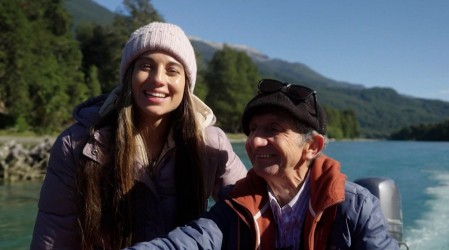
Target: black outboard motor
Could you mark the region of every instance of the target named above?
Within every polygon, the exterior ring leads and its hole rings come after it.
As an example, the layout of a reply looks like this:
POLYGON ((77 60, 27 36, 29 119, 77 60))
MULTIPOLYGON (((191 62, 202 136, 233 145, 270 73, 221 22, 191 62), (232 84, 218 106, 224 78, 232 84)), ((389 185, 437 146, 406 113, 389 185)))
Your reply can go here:
POLYGON ((366 188, 374 195, 379 199, 381 205, 382 211, 385 217, 388 224, 388 232, 390 236, 397 240, 400 246, 404 246, 408 249, 407 244, 402 240, 403 232, 403 222, 401 198, 399 190, 395 183, 392 179, 381 177, 369 177, 355 180, 354 182, 366 188))

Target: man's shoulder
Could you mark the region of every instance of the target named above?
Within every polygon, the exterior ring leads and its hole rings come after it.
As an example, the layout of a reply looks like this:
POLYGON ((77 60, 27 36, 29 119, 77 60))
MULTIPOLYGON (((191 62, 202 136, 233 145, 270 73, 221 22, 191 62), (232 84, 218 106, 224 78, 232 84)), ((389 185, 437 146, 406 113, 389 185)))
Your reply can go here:
POLYGON ((234 191, 235 185, 236 184, 231 184, 233 185, 227 185, 222 187, 218 193, 218 197, 220 200, 224 200, 229 198, 229 194, 233 189, 234 191))
POLYGON ((346 196, 370 196, 372 195, 370 191, 364 187, 358 184, 351 181, 346 181, 345 184, 345 192, 346 196))
POLYGON ((356 183, 350 181, 346 181, 345 186, 345 198, 344 202, 340 203, 340 209, 346 213, 357 213, 361 211, 363 206, 365 211, 371 211, 378 201, 377 197, 372 194, 369 190, 362 186, 356 183))

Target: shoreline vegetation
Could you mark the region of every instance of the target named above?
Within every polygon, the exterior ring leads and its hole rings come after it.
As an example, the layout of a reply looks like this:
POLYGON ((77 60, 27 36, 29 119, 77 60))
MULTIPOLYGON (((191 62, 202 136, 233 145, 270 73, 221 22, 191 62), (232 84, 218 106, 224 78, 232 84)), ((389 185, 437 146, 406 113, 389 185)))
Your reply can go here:
MULTIPOLYGON (((6 181, 11 182, 37 180, 43 178, 45 174, 51 148, 58 135, 37 135, 30 133, 25 133, 21 134, 17 133, 9 133, 0 130, 0 183, 6 181)), ((329 138, 327 143, 340 142, 366 142, 385 141, 387 140, 394 141, 398 140, 385 139, 358 138, 352 139, 339 139, 329 138)), ((231 143, 245 143, 247 136, 242 133, 226 133, 231 143)), ((408 140, 412 142, 416 140, 408 140)))
MULTIPOLYGON (((2 145, 12 141, 26 145, 32 145, 37 144, 46 140, 54 141, 58 135, 38 135, 18 134, 14 134, 10 135, 0 132, 0 145, 2 145)), ((225 133, 229 139, 231 143, 243 143, 246 141, 247 137, 245 134, 241 133, 225 133)), ((340 141, 382 141, 388 139, 375 139, 369 138, 339 139, 329 138, 327 142, 340 141)))

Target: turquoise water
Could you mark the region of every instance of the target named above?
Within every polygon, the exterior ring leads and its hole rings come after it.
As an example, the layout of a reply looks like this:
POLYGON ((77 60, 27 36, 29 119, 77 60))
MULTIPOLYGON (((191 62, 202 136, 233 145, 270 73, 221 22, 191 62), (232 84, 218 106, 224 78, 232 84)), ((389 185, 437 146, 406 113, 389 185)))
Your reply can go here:
MULTIPOLYGON (((374 176, 385 177, 393 179, 401 192, 404 231, 403 239, 411 249, 422 250, 449 250, 449 142, 416 142, 382 141, 350 141, 346 142, 330 142, 324 152, 329 156, 340 161, 342 166, 342 171, 348 176, 348 180, 355 180, 359 178, 374 176)), ((249 167, 250 163, 245 154, 244 143, 234 145, 235 150, 249 167)))
POLYGON ((41 186, 41 182, 22 182, 24 183, 5 184, 0 186, 0 249, 4 250, 29 249, 29 245, 36 215, 37 209, 37 204, 39 192, 41 186))
MULTIPOLYGON (((340 161, 342 165, 342 171, 347 175, 349 180, 365 177, 374 176, 388 177, 394 180, 401 192, 404 226, 404 239, 411 249, 424 250, 445 249, 449 250, 449 142, 405 142, 383 141, 368 141, 366 142, 331 142, 325 150, 326 154, 340 161)), ((26 182, 0 185, 0 249, 4 250, 11 249, 28 249, 37 209, 37 203, 41 182, 26 182)), ((250 166, 242 143, 234 143, 234 148, 246 165, 250 166)))

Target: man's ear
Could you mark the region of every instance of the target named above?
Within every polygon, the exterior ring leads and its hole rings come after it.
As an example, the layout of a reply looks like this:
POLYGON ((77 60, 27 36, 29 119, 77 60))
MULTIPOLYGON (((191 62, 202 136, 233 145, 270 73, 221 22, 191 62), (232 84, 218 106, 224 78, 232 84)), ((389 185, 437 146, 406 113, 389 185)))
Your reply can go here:
POLYGON ((305 154, 306 159, 310 161, 311 160, 315 158, 320 153, 323 148, 325 143, 325 139, 323 135, 319 134, 314 134, 311 141, 306 144, 309 146, 306 146, 305 151, 306 151, 305 154))

